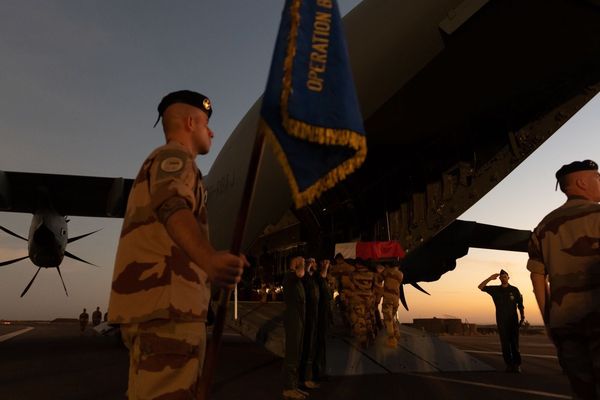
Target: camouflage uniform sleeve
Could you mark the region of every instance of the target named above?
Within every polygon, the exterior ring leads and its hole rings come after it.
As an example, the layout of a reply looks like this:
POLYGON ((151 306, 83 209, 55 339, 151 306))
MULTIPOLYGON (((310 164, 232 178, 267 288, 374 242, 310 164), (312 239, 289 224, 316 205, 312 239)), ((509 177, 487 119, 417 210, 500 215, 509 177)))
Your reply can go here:
POLYGON ((175 211, 184 208, 194 209, 196 205, 196 201, 194 189, 196 182, 196 177, 193 165, 194 161, 188 153, 177 149, 167 149, 158 153, 150 168, 150 176, 149 189, 151 197, 151 208, 157 215, 159 220, 164 223, 175 211))
POLYGON ((530 272, 535 273, 542 274, 546 275, 546 270, 545 266, 543 262, 543 256, 541 250, 539 239, 537 233, 537 229, 535 229, 530 238, 528 245, 528 250, 529 258, 527 264, 527 268, 530 272))

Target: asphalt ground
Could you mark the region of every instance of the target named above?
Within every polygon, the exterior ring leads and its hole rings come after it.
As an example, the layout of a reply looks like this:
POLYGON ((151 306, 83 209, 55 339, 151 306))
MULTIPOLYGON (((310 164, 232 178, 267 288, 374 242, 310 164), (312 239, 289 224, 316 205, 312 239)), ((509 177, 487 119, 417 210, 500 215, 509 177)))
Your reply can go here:
MULTIPOLYGON (((114 338, 94 335, 89 329, 82 336, 76 323, 28 323, 11 325, 0 325, 0 400, 54 399, 124 399, 127 383, 128 354, 126 349, 114 338), (5 335, 19 331, 23 333, 5 340, 5 335)), ((523 361, 523 374, 505 373, 497 335, 469 337, 447 336, 442 339, 466 351, 497 369, 491 372, 464 372, 417 374, 406 373, 332 377, 318 389, 311 391, 310 399, 395 399, 399 398, 436 399, 537 399, 570 398, 569 382, 561 372, 551 343, 543 335, 521 336, 521 349, 523 361)), ((264 400, 281 398, 281 359, 232 331, 225 331, 212 392, 212 399, 264 400)))

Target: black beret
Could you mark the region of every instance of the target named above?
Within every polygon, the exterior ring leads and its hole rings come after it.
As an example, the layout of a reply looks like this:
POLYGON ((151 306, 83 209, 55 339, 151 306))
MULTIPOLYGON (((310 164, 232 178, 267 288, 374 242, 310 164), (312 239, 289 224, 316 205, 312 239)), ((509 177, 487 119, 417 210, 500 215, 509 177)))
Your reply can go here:
POLYGON ((504 275, 502 274, 508 275, 508 274, 505 270, 501 269, 499 274, 502 275, 504 275))
POLYGON ((591 160, 586 160, 582 161, 575 161, 569 164, 563 166, 557 171, 555 175, 557 180, 559 180, 563 177, 571 173, 580 171, 591 170, 598 170, 598 166, 597 163, 591 160))
POLYGON ((159 116, 154 126, 156 125, 167 108, 171 105, 177 103, 184 103, 198 108, 206 113, 209 119, 212 113, 212 106, 210 100, 205 96, 197 92, 186 90, 182 90, 174 92, 168 94, 162 99, 157 108, 159 116))

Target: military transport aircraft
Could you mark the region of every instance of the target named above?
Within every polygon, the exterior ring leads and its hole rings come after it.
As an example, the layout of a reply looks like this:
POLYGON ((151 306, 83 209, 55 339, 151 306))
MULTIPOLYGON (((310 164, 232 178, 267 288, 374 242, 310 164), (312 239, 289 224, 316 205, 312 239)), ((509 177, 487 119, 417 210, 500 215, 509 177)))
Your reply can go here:
MULTIPOLYGON (((600 91, 600 9, 598 0, 450 0, 392 1, 364 0, 343 19, 354 77, 367 132, 368 158, 360 169, 309 206, 295 211, 284 175, 268 145, 258 170, 255 193, 242 247, 247 254, 277 259, 291 248, 304 245, 311 254, 331 257, 335 243, 362 240, 398 240, 408 252, 403 262, 405 284, 436 280, 456 266, 456 259, 466 255, 470 246, 524 251, 530 232, 456 220, 459 216, 497 184, 600 91)), ((229 248, 242 193, 259 116, 260 98, 233 131, 205 179, 209 190, 210 234, 216 248, 229 248)), ((43 175, 48 182, 61 182, 46 185, 56 214, 121 217, 132 181, 119 178, 101 178, 43 175)), ((0 174, 0 211, 36 212, 35 175, 8 172, 0 174)))
POLYGON ((28 258, 39 268, 20 296, 22 297, 26 294, 42 268, 56 268, 67 296, 68 292, 60 270, 60 265, 65 256, 91 265, 93 264, 78 257, 66 250, 66 245, 91 235, 96 231, 70 238, 68 236, 68 216, 123 217, 127 195, 133 181, 120 178, 102 178, 0 171, 0 210, 34 214, 27 239, 2 226, 0 230, 20 239, 28 242, 28 256, 0 262, 0 268, 28 258))
MULTIPOLYGON (((525 251, 529 230, 514 231, 455 220, 505 177, 600 91, 600 2, 591 0, 450 0, 392 1, 364 0, 343 18, 353 73, 367 133, 368 154, 363 166, 311 205, 289 213, 291 201, 285 177, 268 145, 257 175, 255 197, 249 214, 243 249, 274 264, 296 245, 305 246, 308 254, 331 258, 335 243, 355 241, 398 240, 408 252, 403 264, 405 283, 436 280, 456 265, 455 260, 465 255, 470 246, 525 251)), ((258 100, 238 125, 219 154, 208 175, 211 239, 218 247, 229 247, 261 106, 258 100)), ((273 275, 280 273, 275 265, 273 275)))

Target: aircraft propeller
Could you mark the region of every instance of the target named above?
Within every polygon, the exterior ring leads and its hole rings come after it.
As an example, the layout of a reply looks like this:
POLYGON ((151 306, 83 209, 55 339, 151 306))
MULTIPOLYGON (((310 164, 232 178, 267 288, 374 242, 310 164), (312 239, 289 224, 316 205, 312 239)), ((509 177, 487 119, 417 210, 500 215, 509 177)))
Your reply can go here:
MULTIPOLYGON (((65 250, 64 252, 64 256, 93 266, 98 267, 98 266, 83 259, 65 250)), ((42 267, 38 267, 38 269, 31 280, 20 295, 22 297, 27 293, 36 278, 42 267)), ((1 230, 12 236, 16 237, 22 240, 29 242, 29 240, 21 236, 2 226, 0 226, 0 230, 1 230)), ((66 241, 69 243, 76 241, 93 234, 99 231, 100 229, 85 234, 70 238, 66 241)), ((12 264, 30 257, 28 255, 23 257, 22 257, 11 260, 0 262, 0 267, 12 264)), ((63 286, 66 295, 68 296, 68 292, 63 278, 60 270, 59 266, 55 266, 57 270, 63 286)), ((70 221, 65 216, 65 221, 68 222, 70 221)))
POLYGON ((4 227, 0 225, 0 230, 1 230, 13 236, 23 240, 26 241, 28 241, 29 240, 15 233, 4 227))
POLYGON ((41 267, 38 267, 38 269, 29 283, 23 291, 20 296, 21 297, 23 297, 27 292, 31 286, 33 282, 37 276, 41 269, 41 267))

